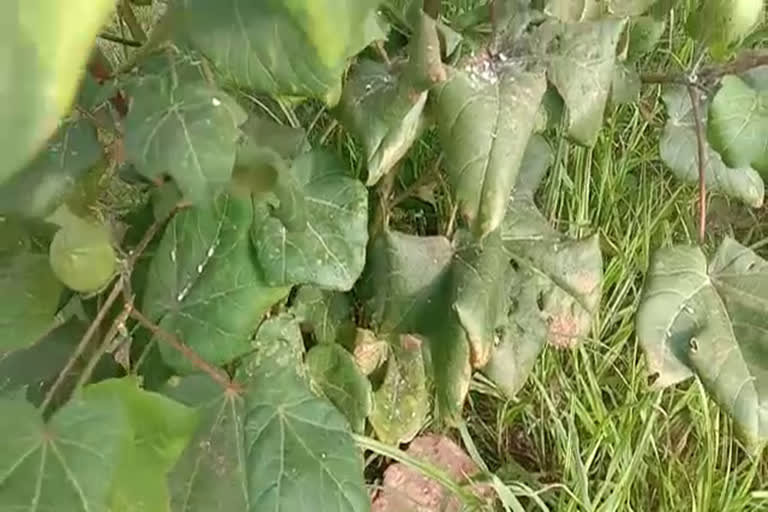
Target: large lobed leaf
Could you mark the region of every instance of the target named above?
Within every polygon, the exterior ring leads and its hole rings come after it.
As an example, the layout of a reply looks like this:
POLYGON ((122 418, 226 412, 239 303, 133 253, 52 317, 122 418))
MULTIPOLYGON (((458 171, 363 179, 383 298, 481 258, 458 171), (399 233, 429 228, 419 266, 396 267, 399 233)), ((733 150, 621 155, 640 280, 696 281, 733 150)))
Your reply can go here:
POLYGON ((695 374, 706 388, 733 418, 739 429, 749 441, 764 441, 768 436, 768 417, 766 403, 768 399, 768 371, 765 354, 768 349, 768 263, 752 251, 731 239, 725 239, 709 265, 699 247, 676 246, 659 250, 653 255, 636 321, 638 338, 645 352, 649 369, 656 377, 656 386, 671 386, 695 374))
POLYGON ((109 399, 91 400, 75 399, 60 410, 45 424, 38 411, 29 403, 0 398, 0 416, 4 419, 0 423, 0 510, 7 511, 19 510, 105 512, 118 466, 120 452, 131 441, 131 429, 125 415, 116 401, 109 399))
POLYGON ((18 172, 34 157, 35 153, 57 128, 59 119, 67 113, 73 100, 92 46, 99 31, 107 20, 115 4, 116 0, 74 0, 68 3, 55 0, 4 0, 0 5, 0 48, 4 49, 0 57, 0 76, 4 77, 0 87, 0 131, 3 135, 0 145, 3 161, 0 167, 0 184, 18 172))
POLYGON ((353 70, 344 88, 339 107, 338 114, 345 126, 361 140, 366 152, 368 173, 367 186, 374 186, 408 151, 419 133, 421 118, 427 98, 427 93, 416 89, 400 76, 392 74, 386 65, 363 59, 353 70))
MULTIPOLYGON (((712 145, 722 156, 723 161, 730 166, 740 168, 753 168, 764 176, 768 176, 768 109, 768 82, 764 68, 761 74, 747 75, 742 78, 730 75, 723 78, 721 87, 715 95, 710 106, 708 131, 709 139, 712 145)), ((761 200, 763 195, 760 189, 761 200)))
POLYGON ((568 109, 568 135, 577 142, 586 145, 593 145, 603 122, 603 114, 611 86, 616 56, 616 47, 624 27, 624 19, 605 19, 598 21, 551 25, 552 35, 556 44, 549 58, 548 76, 561 95, 568 109))
MULTIPOLYGON (((249 351, 249 338, 256 329, 264 313, 276 302, 286 295, 290 289, 268 286, 254 258, 248 235, 253 216, 251 201, 221 194, 207 204, 187 209, 177 214, 167 227, 151 262, 143 303, 146 314, 167 331, 175 334, 205 359, 215 364, 224 364, 249 351)), ((164 359, 179 371, 195 370, 180 355, 165 345, 160 344, 164 359)))
POLYGON ((476 57, 461 68, 448 70, 448 79, 437 87, 435 98, 440 138, 445 151, 449 177, 459 206, 459 211, 477 237, 482 238, 499 226, 504 216, 507 197, 514 184, 528 139, 533 131, 537 112, 546 88, 544 72, 528 72, 515 63, 508 64, 485 57, 476 57))
MULTIPOLYGON (((220 388, 206 376, 192 376, 183 379, 167 391, 178 400, 198 408, 202 418, 200 427, 170 477, 174 510, 189 512, 261 511, 330 510, 345 512, 367 511, 369 502, 362 476, 361 459, 343 416, 328 402, 311 394, 306 381, 296 373, 293 358, 283 358, 286 347, 301 340, 276 338, 268 333, 260 344, 254 359, 248 362, 241 376, 246 382, 243 395, 220 388), (275 345, 282 348, 269 351, 275 345)), ((291 337, 299 335, 297 325, 284 315, 271 324, 270 332, 294 333, 291 337)))
POLYGON ((376 18, 377 0, 268 0, 256 2, 244 0, 184 0, 180 3, 184 35, 196 49, 212 60, 222 74, 238 86, 264 93, 283 96, 305 96, 322 98, 330 105, 336 104, 341 90, 341 78, 347 59, 357 53, 375 39, 382 39, 385 35, 376 18))
POLYGON ((235 162, 236 143, 240 134, 239 126, 246 121, 246 113, 230 96, 216 86, 206 82, 199 63, 186 56, 177 57, 169 55, 155 58, 146 64, 146 75, 135 80, 131 88, 132 102, 130 111, 125 120, 125 157, 127 162, 132 163, 141 174, 154 179, 166 174, 171 175, 187 199, 200 203, 204 201, 229 182, 235 162))
MULTIPOLYGON (((697 183, 699 179, 698 172, 698 144, 691 102, 686 88, 682 86, 671 86, 665 88, 663 96, 669 118, 660 141, 660 154, 662 159, 678 178, 689 183, 697 183)), ((707 186, 712 190, 717 190, 736 198, 753 207, 762 206, 764 197, 764 183, 759 173, 751 167, 749 153, 744 153, 748 158, 739 155, 738 159, 743 165, 736 167, 729 166, 722 155, 704 141, 706 153, 705 175, 707 186)), ((708 119, 707 105, 701 105, 700 111, 703 124, 708 119)), ((712 120, 709 127, 716 126, 718 121, 712 120)), ((734 106, 728 106, 729 112, 734 110, 734 106)), ((712 141, 718 138, 710 136, 712 141)), ((710 116, 715 114, 710 111, 710 116)), ((718 104, 719 109, 723 108, 718 104)))
POLYGON ((351 289, 363 269, 365 262, 365 251, 368 238, 367 225, 368 209, 367 192, 363 184, 348 175, 344 165, 332 154, 322 150, 315 150, 297 157, 291 170, 300 190, 298 196, 303 198, 306 222, 301 229, 291 230, 274 214, 267 200, 254 201, 254 216, 252 239, 267 281, 274 286, 289 286, 295 284, 313 284, 326 288, 345 291, 351 289))

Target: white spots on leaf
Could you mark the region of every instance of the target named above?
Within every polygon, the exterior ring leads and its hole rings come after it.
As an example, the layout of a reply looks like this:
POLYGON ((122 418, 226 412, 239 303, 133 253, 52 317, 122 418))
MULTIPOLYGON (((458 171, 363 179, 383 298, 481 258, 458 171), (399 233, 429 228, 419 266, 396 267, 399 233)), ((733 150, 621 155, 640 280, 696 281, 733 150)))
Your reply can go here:
POLYGON ((221 101, 216 97, 213 97, 212 100, 212 105, 215 107, 217 107, 221 105, 221 101))
POLYGON ((176 250, 175 248, 171 250, 170 255, 171 260, 174 264, 176 262, 177 256, 176 250))
POLYGON ((184 287, 179 293, 177 296, 177 302, 181 302, 185 299, 191 288, 191 283, 184 286, 184 287))
POLYGON ((214 245, 210 247, 207 252, 207 257, 210 258, 214 255, 216 245, 214 245))
POLYGON ((197 267, 197 271, 199 275, 200 274, 202 273, 204 269, 204 265, 203 264, 199 264, 197 267))

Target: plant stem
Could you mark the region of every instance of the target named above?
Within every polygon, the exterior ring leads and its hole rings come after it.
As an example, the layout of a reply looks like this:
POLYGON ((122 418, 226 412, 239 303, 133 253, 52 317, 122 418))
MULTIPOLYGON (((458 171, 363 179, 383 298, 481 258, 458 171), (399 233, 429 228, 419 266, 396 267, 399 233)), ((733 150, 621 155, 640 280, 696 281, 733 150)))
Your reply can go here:
POLYGON ((672 83, 682 85, 704 85, 713 83, 726 75, 733 74, 738 75, 755 68, 768 65, 768 52, 748 51, 741 54, 731 61, 727 63, 719 65, 713 65, 702 68, 698 74, 696 82, 692 83, 688 73, 679 72, 671 73, 645 73, 641 75, 641 79, 644 83, 653 84, 657 84, 672 83))
POLYGON ((706 203, 707 199, 706 180, 706 176, 705 172, 707 164, 706 158, 707 158, 704 138, 704 134, 699 102, 699 93, 694 86, 689 85, 687 89, 690 97, 695 126, 697 142, 697 158, 699 181, 699 230, 698 235, 699 243, 703 244, 705 240, 706 230, 706 203))
POLYGON ((237 389, 240 387, 230 379, 223 371, 207 362, 192 349, 185 344, 175 335, 166 331, 150 320, 137 309, 131 310, 131 316, 152 333, 154 337, 168 344, 182 355, 194 366, 209 376, 216 382, 226 389, 237 389))
POLYGON ((116 282, 107 298, 102 305, 93 321, 91 323, 64 367, 59 373, 55 381, 46 394, 40 408, 41 412, 44 413, 50 404, 55 394, 86 348, 102 322, 111 307, 122 291, 123 282, 122 278, 116 282))
POLYGON ((118 5, 118 13, 128 27, 134 39, 138 41, 140 44, 147 41, 147 35, 136 17, 132 7, 128 0, 121 0, 118 5))
POLYGON ((119 36, 107 33, 100 33, 98 37, 105 40, 131 47, 139 47, 143 44, 141 42, 129 39, 124 38, 119 36))

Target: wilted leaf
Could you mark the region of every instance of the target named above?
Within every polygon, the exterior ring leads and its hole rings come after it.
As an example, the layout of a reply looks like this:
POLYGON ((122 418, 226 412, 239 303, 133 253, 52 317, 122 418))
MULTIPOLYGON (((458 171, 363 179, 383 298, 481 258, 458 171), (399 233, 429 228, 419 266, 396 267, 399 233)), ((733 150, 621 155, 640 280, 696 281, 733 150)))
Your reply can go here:
POLYGON ((109 228, 105 225, 73 217, 54 235, 50 247, 49 256, 51 268, 58 279, 67 286, 76 291, 87 293, 96 292, 106 285, 114 275, 117 262, 109 228))
MULTIPOLYGON (((453 296, 452 310, 456 315, 471 348, 471 362, 473 369, 485 366, 491 355, 495 340, 495 329, 504 313, 509 275, 508 257, 503 249, 500 231, 492 233, 481 243, 468 243, 455 253, 451 268, 451 289, 453 296)), ((433 344, 433 350, 440 349, 433 344)))
POLYGON ((0 399, 0 442, 0 510, 64 510, 77 512, 105 511, 118 464, 118 456, 131 438, 131 427, 117 402, 112 399, 74 399, 55 414, 46 425, 38 412, 29 402, 0 399))
POLYGON ((650 371, 657 376, 656 386, 670 386, 693 375, 697 376, 720 404, 734 419, 739 429, 749 441, 764 441, 768 436, 768 415, 766 405, 768 385, 765 357, 766 341, 765 334, 768 329, 768 264, 751 250, 730 239, 725 239, 709 265, 700 249, 687 246, 675 246, 657 251, 652 259, 637 317, 638 338, 645 352, 650 371))
POLYGON ((323 98, 330 106, 336 103, 341 87, 341 78, 347 59, 360 51, 374 39, 383 39, 385 35, 376 19, 377 0, 299 0, 288 3, 275 1, 257 2, 238 0, 223 3, 216 0, 184 0, 182 4, 184 33, 193 46, 213 61, 221 73, 239 87, 278 96, 305 96, 323 98))
POLYGON ((346 427, 346 420, 330 403, 313 395, 294 369, 272 365, 264 359, 253 371, 243 396, 221 389, 205 375, 184 378, 170 394, 179 400, 198 407, 202 417, 201 426, 169 478, 174 509, 196 512, 228 512, 237 510, 290 512, 307 508, 345 512, 367 511, 369 502, 362 476, 362 464, 357 448, 346 427))
MULTIPOLYGON (((698 183, 698 151, 696 131, 689 94, 683 86, 666 87, 663 94, 669 118, 660 142, 660 152, 662 160, 680 180, 690 183, 698 183)), ((764 183, 758 172, 748 165, 740 168, 730 168, 723 161, 720 154, 713 149, 704 140, 706 153, 705 177, 708 188, 721 191, 726 194, 739 199, 750 206, 757 207, 763 205, 764 193, 764 183)), ((706 105, 701 105, 700 111, 702 119, 702 123, 706 123, 707 115, 706 105)))
POLYGON ((347 294, 331 291, 326 291, 310 286, 303 286, 297 292, 292 309, 301 322, 311 328, 316 340, 320 343, 339 343, 346 346, 350 344, 355 335, 355 326, 353 318, 352 300, 347 294))
POLYGON ((551 81, 556 86, 568 109, 568 133, 576 142, 586 145, 593 145, 602 126, 604 109, 611 85, 616 55, 616 47, 624 25, 624 20, 616 19, 607 19, 599 21, 567 24, 562 24, 555 29, 558 40, 558 45, 550 57, 548 74, 551 81))
POLYGON ((528 139, 534 127, 536 115, 547 84, 543 73, 522 71, 513 61, 506 63, 478 56, 459 69, 449 69, 447 80, 437 88, 435 98, 440 138, 445 151, 449 177, 459 206, 459 212, 467 221, 477 237, 482 238, 497 228, 503 219, 507 197, 514 184, 528 139))
POLYGON ((367 378, 361 374, 351 354, 338 344, 324 344, 315 346, 307 353, 306 362, 311 379, 318 386, 322 392, 346 417, 353 431, 361 433, 365 426, 365 420, 371 408, 371 385, 367 378))
POLYGON ((384 380, 373 395, 373 408, 368 418, 378 438, 384 443, 395 444, 410 442, 423 426, 429 411, 429 399, 426 383, 426 379, 421 339, 410 335, 392 336, 391 351, 384 380))
POLYGON ((48 262, 48 244, 51 238, 52 227, 45 225, 39 230, 37 225, 17 222, 11 218, 0 217, 0 306, 0 350, 6 351, 25 347, 37 341, 52 325, 63 287, 53 273, 48 262))
MULTIPOLYGON (((534 286, 537 291, 537 307, 547 326, 547 338, 550 344, 560 347, 571 347, 590 332, 591 322, 600 302, 603 269, 598 237, 594 236, 581 240, 569 240, 550 227, 546 220, 536 208, 530 196, 518 195, 510 199, 509 210, 502 231, 502 237, 506 251, 524 277, 521 286, 534 286)), ((529 311, 521 310, 516 315, 526 315, 529 311)), ((527 323, 516 316, 515 321, 519 323, 527 323)))
MULTIPOLYGON (((382 488, 374 499, 372 510, 376 512, 458 512, 462 510, 462 503, 459 497, 451 494, 439 483, 420 471, 400 463, 389 465, 385 472, 382 488)), ((478 475, 480 470, 472 460, 455 442, 444 436, 428 435, 413 440, 406 453, 412 457, 429 463, 440 469, 450 478, 457 482, 464 482, 478 475)), ((488 502, 493 494, 488 486, 476 486, 473 491, 488 502)))
POLYGON ((720 154, 727 165, 739 168, 752 167, 764 176, 768 176, 768 114, 768 84, 760 84, 748 77, 744 80, 736 76, 727 76, 723 78, 721 87, 715 95, 710 106, 708 133, 711 144, 720 154))
POLYGON ((396 164, 408 151, 418 135, 422 113, 427 99, 427 94, 418 90, 407 80, 392 74, 386 65, 363 59, 353 70, 345 85, 339 106, 338 114, 342 122, 362 143, 366 152, 368 174, 367 185, 372 186, 396 164))
POLYGON ((67 113, 75 96, 89 54, 98 32, 107 20, 115 4, 115 0, 77 0, 63 3, 57 0, 5 0, 0 5, 0 46, 3 50, 0 60, 0 76, 7 77, 0 85, 0 131, 3 135, 0 150, 4 160, 0 168, 0 183, 4 182, 31 160, 36 152, 57 128, 59 119, 67 113))
POLYGON ((304 283, 343 291, 351 289, 363 269, 368 236, 367 229, 367 191, 360 182, 348 176, 344 166, 334 155, 320 150, 300 155, 295 161, 292 170, 305 201, 306 225, 302 231, 288 231, 282 222, 271 214, 269 205, 264 201, 254 201, 254 216, 252 239, 267 281, 274 286, 283 286, 304 283))
POLYGON ((197 425, 197 415, 195 410, 173 401, 162 395, 141 390, 136 379, 130 377, 122 379, 112 379, 100 382, 85 389, 84 393, 85 399, 114 399, 119 402, 133 432, 131 443, 126 444, 119 455, 119 464, 116 471, 110 501, 110 512, 169 511, 170 499, 166 477, 185 448, 197 425))
MULTIPOLYGON (((254 258, 248 235, 253 215, 250 199, 235 199, 224 193, 208 204, 187 209, 177 214, 167 227, 150 265, 148 281, 143 302, 145 313, 167 331, 175 334, 205 359, 215 364, 223 364, 250 351, 249 339, 267 310, 288 293, 288 288, 274 288, 267 285, 254 258)), ((193 371, 192 367, 173 349, 161 343, 161 350, 167 363, 180 371, 193 371)))
POLYGON ((96 130, 88 120, 79 119, 64 122, 49 141, 46 146, 26 167, 0 186, 0 210, 4 213, 13 213, 28 217, 44 218, 51 213, 72 194, 77 183, 87 172, 103 160, 102 148, 98 140, 96 130))
POLYGON ((386 362, 389 354, 389 345, 387 341, 380 339, 370 330, 357 328, 354 344, 353 353, 357 365, 363 375, 369 375, 376 371, 379 367, 386 362))
POLYGON ((205 83, 197 64, 186 58, 176 59, 170 56, 166 59, 159 57, 149 64, 158 67, 158 72, 137 78, 131 89, 132 105, 125 122, 125 157, 127 162, 133 164, 140 173, 151 179, 167 174, 172 176, 187 199, 200 203, 207 200, 230 180, 235 160, 236 143, 240 134, 239 127, 246 119, 246 113, 230 96, 215 86, 205 83), (158 61, 167 63, 164 69, 158 61))

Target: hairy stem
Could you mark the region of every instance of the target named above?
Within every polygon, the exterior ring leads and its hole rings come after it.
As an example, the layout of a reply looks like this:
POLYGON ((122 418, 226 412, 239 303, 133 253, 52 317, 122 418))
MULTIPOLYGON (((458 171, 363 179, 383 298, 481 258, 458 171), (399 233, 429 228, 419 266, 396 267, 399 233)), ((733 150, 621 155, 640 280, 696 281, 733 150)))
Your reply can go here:
POLYGON ((699 243, 703 244, 705 240, 706 230, 706 206, 707 196, 705 171, 707 166, 705 142, 705 137, 700 109, 700 99, 698 90, 690 84, 687 89, 690 97, 695 126, 697 142, 697 158, 699 181, 699 230, 698 235, 699 243))

